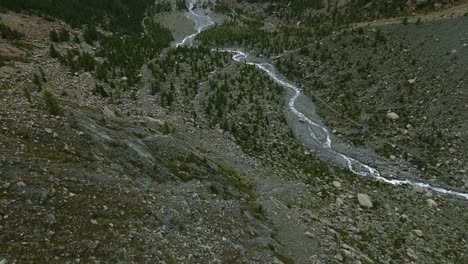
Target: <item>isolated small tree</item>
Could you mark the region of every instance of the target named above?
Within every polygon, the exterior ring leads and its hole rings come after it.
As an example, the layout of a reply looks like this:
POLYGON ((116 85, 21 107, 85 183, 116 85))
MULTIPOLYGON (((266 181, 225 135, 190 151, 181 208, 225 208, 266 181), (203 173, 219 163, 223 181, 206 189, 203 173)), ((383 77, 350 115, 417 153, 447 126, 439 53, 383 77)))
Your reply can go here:
POLYGON ((403 18, 403 22, 402 20, 403 25, 408 25, 408 17, 406 16, 403 18))
POLYGON ((154 81, 151 86, 151 94, 154 95, 157 93, 159 93, 161 89, 160 82, 158 81, 154 81))
POLYGON ((420 25, 421 23, 421 18, 418 18, 416 22, 416 25, 420 25))
POLYGON ((70 35, 67 29, 63 28, 59 31, 58 36, 58 38, 60 42, 68 42, 70 39, 70 35))
POLYGON ((33 83, 37 86, 39 90, 42 90, 42 83, 40 78, 38 74, 37 76, 36 72, 33 77, 33 83))
POLYGON ((81 42, 80 38, 78 34, 73 34, 73 42, 77 44, 80 44, 81 42))
POLYGON ((31 94, 29 90, 25 85, 23 88, 23 90, 24 94, 27 100, 31 105, 32 103, 32 98, 31 94))
POLYGON ((59 41, 59 37, 57 31, 53 30, 51 30, 49 34, 49 37, 52 42, 57 42, 59 41))
POLYGON ((46 107, 48 111, 51 115, 61 115, 62 113, 62 111, 60 107, 57 99, 49 90, 45 89, 43 92, 43 97, 46 107))
POLYGON ((109 97, 109 95, 106 91, 102 85, 96 84, 94 92, 100 95, 105 98, 109 97))
POLYGON ((61 55, 59 53, 55 48, 55 47, 53 43, 50 46, 50 50, 49 52, 51 57, 53 58, 57 58, 61 55))
POLYGON ((46 75, 44 71, 41 67, 39 67, 40 75, 41 73, 42 82, 46 83, 47 81, 46 75))
POLYGON ((95 41, 97 41, 99 38, 99 33, 96 28, 95 26, 87 26, 84 31, 83 35, 85 42, 91 45, 93 45, 95 41))

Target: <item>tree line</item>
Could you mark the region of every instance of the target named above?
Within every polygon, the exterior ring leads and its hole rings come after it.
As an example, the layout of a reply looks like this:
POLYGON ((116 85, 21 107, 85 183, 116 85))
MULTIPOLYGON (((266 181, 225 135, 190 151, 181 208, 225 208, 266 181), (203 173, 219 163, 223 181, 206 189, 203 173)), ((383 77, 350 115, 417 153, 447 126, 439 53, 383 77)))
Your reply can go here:
POLYGON ((142 18, 146 10, 155 1, 149 0, 133 0, 131 1, 121 0, 38 0, 1 0, 0 6, 18 12, 25 12, 63 20, 74 27, 79 27, 85 24, 99 24, 112 31, 118 31, 128 33, 140 32, 142 30, 141 23, 142 18))

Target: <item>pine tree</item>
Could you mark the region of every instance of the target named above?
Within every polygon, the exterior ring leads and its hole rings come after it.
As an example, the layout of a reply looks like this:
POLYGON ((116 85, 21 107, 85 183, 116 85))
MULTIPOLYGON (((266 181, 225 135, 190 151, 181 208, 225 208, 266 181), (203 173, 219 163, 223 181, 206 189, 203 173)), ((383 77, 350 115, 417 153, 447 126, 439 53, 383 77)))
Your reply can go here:
POLYGON ((51 30, 49 34, 49 37, 52 42, 57 42, 59 41, 59 37, 57 31, 53 30, 51 30))
POLYGON ((49 52, 51 57, 54 58, 59 58, 60 56, 59 52, 56 50, 54 45, 53 42, 50 46, 50 52, 49 52))

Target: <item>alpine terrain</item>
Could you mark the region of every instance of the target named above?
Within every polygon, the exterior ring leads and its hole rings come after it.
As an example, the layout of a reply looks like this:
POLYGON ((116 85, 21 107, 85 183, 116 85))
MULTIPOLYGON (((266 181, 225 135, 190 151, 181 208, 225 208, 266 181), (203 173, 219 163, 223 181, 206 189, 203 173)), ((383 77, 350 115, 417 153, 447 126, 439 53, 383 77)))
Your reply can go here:
POLYGON ((0 0, 0 263, 287 263, 468 263, 468 0, 141 0, 0 0))

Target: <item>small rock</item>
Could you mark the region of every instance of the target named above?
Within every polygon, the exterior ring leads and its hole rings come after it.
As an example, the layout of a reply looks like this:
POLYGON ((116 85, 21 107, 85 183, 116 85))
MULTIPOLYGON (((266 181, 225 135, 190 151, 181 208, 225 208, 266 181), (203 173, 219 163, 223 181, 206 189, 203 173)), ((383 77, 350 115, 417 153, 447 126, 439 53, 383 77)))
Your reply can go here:
POLYGON ((358 193, 360 194, 357 194, 358 201, 361 206, 368 208, 372 208, 373 206, 372 202, 369 196, 366 194, 358 193))
POLYGON ((313 234, 311 232, 307 231, 306 233, 305 231, 305 235, 311 238, 314 238, 313 234))
POLYGON ((280 261, 278 258, 274 257, 273 260, 273 262, 271 263, 276 264, 284 264, 284 262, 280 261))
POLYGON ((409 221, 409 217, 407 215, 403 214, 400 216, 400 221, 403 223, 405 223, 409 221))
POLYGON ((414 260, 417 260, 418 258, 413 249, 409 248, 407 248, 407 253, 408 257, 409 257, 414 260))
POLYGON ((398 158, 396 156, 392 155, 390 155, 390 160, 394 161, 398 158))
POLYGON ((393 112, 391 112, 387 114, 386 117, 392 120, 395 120, 399 119, 399 115, 393 112))
POLYGON ((344 255, 345 255, 347 259, 352 259, 354 258, 354 254, 348 250, 344 249, 341 250, 344 255))
POLYGON ((333 257, 336 259, 341 262, 342 260, 343 262, 343 256, 341 254, 337 254, 333 257))
POLYGON ((47 215, 46 214, 45 221, 48 225, 53 225, 57 224, 57 222, 56 218, 54 214, 51 213, 47 215))
POLYGON ((409 79, 408 82, 410 84, 414 84, 415 83, 417 78, 413 78, 415 79, 409 79))
POLYGON ((332 183, 335 188, 341 188, 341 183, 337 181, 333 181, 332 183))
POLYGON ((5 183, 2 185, 3 190, 4 189, 8 189, 10 187, 11 183, 9 182, 5 183))
POLYGON ((422 237, 423 236, 423 232, 421 230, 417 229, 412 231, 414 232, 413 233, 417 235, 418 237, 422 237))
POLYGON ((363 263, 368 263, 373 264, 374 262, 371 258, 366 255, 361 253, 361 257, 360 255, 361 259, 365 262, 363 263))
POLYGON ((340 206, 344 204, 343 200, 341 198, 337 198, 335 204, 338 206, 340 206))
POLYGON ((16 185, 19 187, 26 187, 26 185, 23 181, 19 181, 19 183, 18 181, 16 185))
POLYGON ((91 219, 91 223, 95 225, 97 225, 98 224, 97 220, 91 219))
POLYGON ((102 110, 103 114, 107 117, 114 117, 116 116, 114 111, 110 109, 106 106, 104 106, 102 110))
POLYGON ((456 149, 452 148, 450 148, 449 151, 450 154, 452 154, 456 153, 456 149))
POLYGON ((424 193, 425 189, 422 187, 418 185, 413 185, 413 191, 417 193, 424 193))
POLYGON ((0 262, 0 264, 7 264, 8 263, 6 259, 2 259, 0 262))
POLYGON ((437 207, 438 205, 435 201, 431 199, 427 199, 426 201, 429 206, 432 207, 437 207))
POLYGON ((48 128, 45 128, 45 132, 49 134, 51 134, 53 132, 52 129, 48 128))

